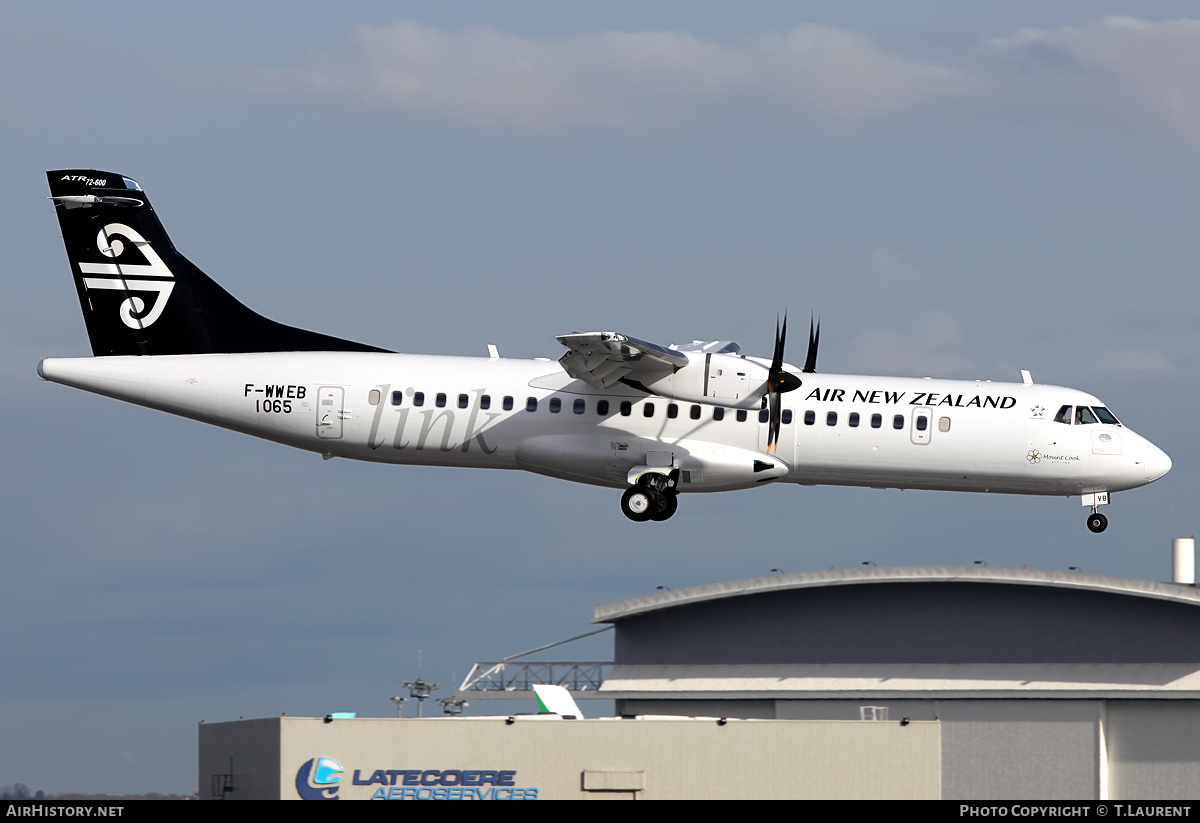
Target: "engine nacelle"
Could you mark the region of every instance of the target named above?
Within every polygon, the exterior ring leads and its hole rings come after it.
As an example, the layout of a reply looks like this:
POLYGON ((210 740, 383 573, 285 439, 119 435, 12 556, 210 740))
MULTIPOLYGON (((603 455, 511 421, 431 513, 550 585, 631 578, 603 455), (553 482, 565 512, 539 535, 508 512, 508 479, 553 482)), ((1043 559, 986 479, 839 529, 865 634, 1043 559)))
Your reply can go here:
POLYGON ((523 469, 548 476, 597 485, 621 487, 634 483, 640 474, 657 471, 666 474, 675 469, 681 469, 680 492, 713 492, 751 488, 787 477, 790 467, 775 455, 702 441, 684 440, 672 444, 615 434, 602 437, 591 435, 550 435, 531 437, 521 442, 516 449, 516 461, 523 469))
POLYGON ((757 409, 761 407, 770 372, 768 366, 736 354, 726 353, 683 352, 688 360, 687 365, 654 381, 644 380, 639 384, 657 395, 686 402, 745 409, 757 409))

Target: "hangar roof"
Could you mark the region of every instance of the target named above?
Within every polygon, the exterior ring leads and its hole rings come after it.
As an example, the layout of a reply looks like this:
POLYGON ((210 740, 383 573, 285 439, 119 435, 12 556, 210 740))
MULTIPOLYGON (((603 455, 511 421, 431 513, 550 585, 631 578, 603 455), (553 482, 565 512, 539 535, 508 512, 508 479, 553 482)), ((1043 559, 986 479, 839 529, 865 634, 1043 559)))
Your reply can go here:
POLYGON ((774 575, 663 592, 596 607, 593 622, 615 624, 614 665, 601 690, 607 696, 646 699, 897 697, 1000 698, 1047 696, 1080 698, 1117 697, 1191 698, 1200 697, 1200 610, 1200 590, 1188 585, 1135 580, 1073 572, 981 567, 878 567, 774 575))
POLYGON ((981 566, 916 566, 912 567, 871 567, 771 575, 655 593, 596 607, 592 623, 614 623, 627 618, 681 606, 758 594, 799 589, 873 584, 966 582, 1026 586, 1041 586, 1133 596, 1200 606, 1200 590, 1188 585, 1165 582, 1145 581, 1067 571, 997 568, 981 566))

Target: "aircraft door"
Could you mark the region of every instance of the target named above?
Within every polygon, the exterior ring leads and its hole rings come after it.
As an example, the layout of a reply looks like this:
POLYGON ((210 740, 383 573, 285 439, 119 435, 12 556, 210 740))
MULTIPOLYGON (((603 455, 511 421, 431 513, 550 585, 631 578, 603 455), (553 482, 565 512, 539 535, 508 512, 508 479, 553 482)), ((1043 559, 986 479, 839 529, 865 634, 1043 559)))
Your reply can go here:
POLYGON ((910 439, 913 444, 922 445, 929 444, 931 435, 933 415, 931 409, 926 407, 913 409, 910 432, 910 439))
POLYGON ((344 391, 343 387, 325 386, 319 389, 318 396, 316 429, 318 437, 322 439, 341 439, 343 432, 343 405, 344 391))

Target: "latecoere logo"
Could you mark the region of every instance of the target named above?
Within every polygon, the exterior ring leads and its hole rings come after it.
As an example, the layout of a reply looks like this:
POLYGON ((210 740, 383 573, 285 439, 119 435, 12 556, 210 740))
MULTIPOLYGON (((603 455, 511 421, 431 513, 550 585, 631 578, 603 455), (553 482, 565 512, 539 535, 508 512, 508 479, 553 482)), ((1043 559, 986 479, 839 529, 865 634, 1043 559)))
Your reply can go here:
POLYGON ((337 800, 343 768, 337 761, 324 757, 309 759, 298 769, 295 784, 297 790, 303 800, 337 800))

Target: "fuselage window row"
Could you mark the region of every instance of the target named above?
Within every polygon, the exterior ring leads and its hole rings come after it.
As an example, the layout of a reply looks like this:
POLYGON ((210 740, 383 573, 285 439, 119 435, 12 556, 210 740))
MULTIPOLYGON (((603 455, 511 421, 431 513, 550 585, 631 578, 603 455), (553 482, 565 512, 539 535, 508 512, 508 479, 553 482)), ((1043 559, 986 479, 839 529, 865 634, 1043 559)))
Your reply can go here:
MULTIPOLYGON (((596 401, 595 411, 598 416, 608 416, 611 406, 609 400, 601 399, 596 401)), ((574 414, 582 415, 587 413, 587 400, 581 398, 573 400, 571 408, 574 414)), ((547 405, 550 413, 560 413, 562 409, 561 397, 551 396, 547 405)), ((458 409, 470 409, 471 399, 469 394, 460 393, 455 400, 458 409)), ((700 404, 690 404, 688 413, 690 420, 700 420, 704 412, 700 404)), ((633 401, 621 401, 618 408, 620 416, 631 416, 633 412, 633 401)), ((403 405, 405 392, 401 390, 391 391, 390 400, 392 406, 403 405)), ((411 406, 424 407, 426 393, 418 391, 412 393, 411 406)), ((642 406, 642 415, 648 419, 654 416, 656 409, 654 402, 645 402, 642 406)), ((539 404, 538 397, 527 397, 525 407, 526 412, 537 412, 539 404)), ((515 406, 514 396, 507 395, 502 398, 501 405, 504 411, 512 411, 515 406)), ((447 407, 448 393, 436 393, 433 401, 438 408, 447 407)), ((491 395, 483 394, 479 396, 479 405, 482 410, 490 410, 492 403, 491 395)), ((725 419, 727 408, 713 407, 712 421, 721 421, 725 419)), ((679 417, 679 405, 672 403, 667 405, 667 418, 674 419, 679 417)), ((793 410, 786 409, 781 412, 781 424, 788 425, 793 422, 793 410)), ((369 401, 374 405, 381 401, 382 396, 377 388, 369 393, 369 401)), ((768 423, 770 419, 769 409, 761 409, 757 416, 759 422, 768 423)), ((747 410, 735 410, 736 421, 743 422, 749 419, 747 410)), ((808 410, 805 414, 805 423, 810 426, 815 422, 814 412, 808 410)), ((836 425, 836 413, 830 412, 828 425, 836 425)), ((852 426, 857 425, 858 414, 851 414, 852 426)))

